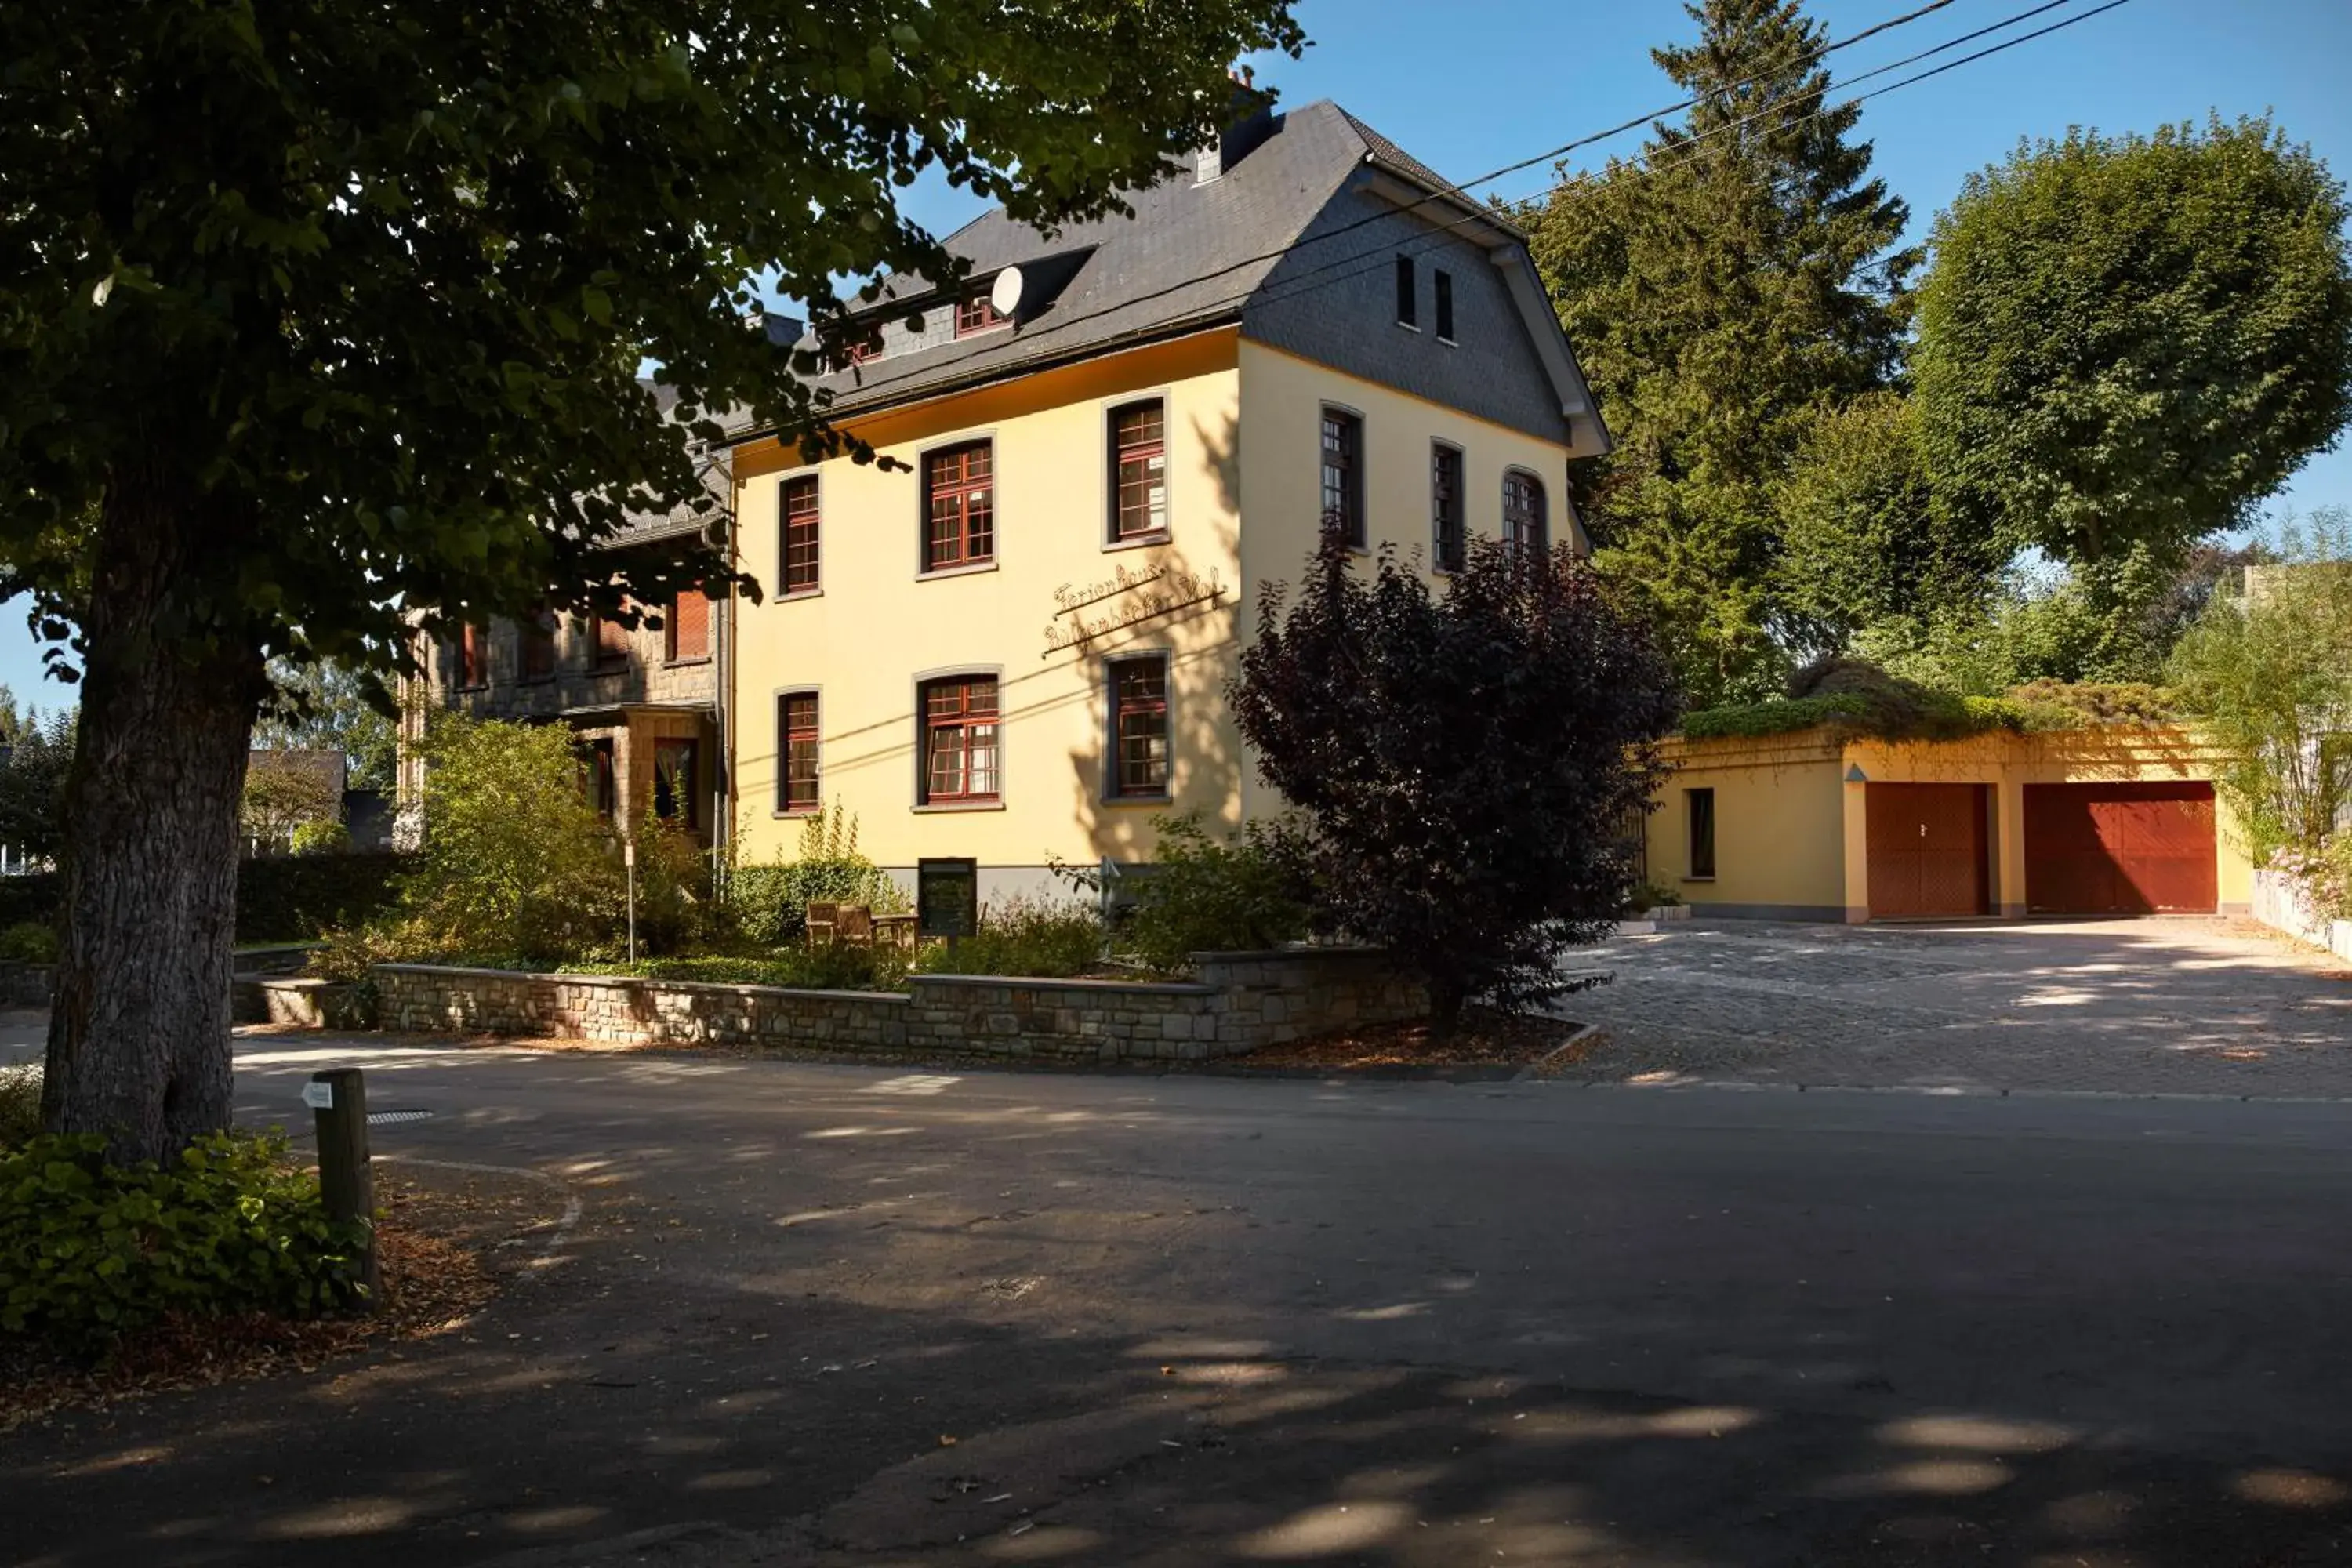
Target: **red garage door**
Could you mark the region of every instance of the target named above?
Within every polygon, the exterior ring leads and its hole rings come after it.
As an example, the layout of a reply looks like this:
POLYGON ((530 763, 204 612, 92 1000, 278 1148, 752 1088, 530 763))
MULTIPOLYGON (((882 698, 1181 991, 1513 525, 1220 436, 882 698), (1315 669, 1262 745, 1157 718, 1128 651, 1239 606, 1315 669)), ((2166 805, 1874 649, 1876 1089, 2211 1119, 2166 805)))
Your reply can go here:
POLYGON ((2217 907, 2217 865, 2213 791, 2209 784, 2105 784, 2025 786, 2024 837, 2028 906, 2035 913, 2105 914, 2214 911, 2217 907))
POLYGON ((1930 918, 1987 914, 1989 882, 1986 824, 1986 786, 1972 784, 1871 784, 1866 789, 1866 812, 1870 912, 1874 919, 1930 918))

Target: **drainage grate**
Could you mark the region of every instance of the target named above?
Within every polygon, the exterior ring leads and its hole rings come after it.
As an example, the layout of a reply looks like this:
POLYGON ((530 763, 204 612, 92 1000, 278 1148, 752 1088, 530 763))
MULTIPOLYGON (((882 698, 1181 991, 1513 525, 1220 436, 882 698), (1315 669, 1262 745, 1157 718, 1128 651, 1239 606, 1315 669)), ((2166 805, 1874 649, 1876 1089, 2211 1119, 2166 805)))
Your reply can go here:
POLYGON ((369 1125, 391 1124, 418 1121, 430 1118, 435 1114, 432 1110, 420 1109, 393 1110, 370 1112, 365 1119, 369 1125))

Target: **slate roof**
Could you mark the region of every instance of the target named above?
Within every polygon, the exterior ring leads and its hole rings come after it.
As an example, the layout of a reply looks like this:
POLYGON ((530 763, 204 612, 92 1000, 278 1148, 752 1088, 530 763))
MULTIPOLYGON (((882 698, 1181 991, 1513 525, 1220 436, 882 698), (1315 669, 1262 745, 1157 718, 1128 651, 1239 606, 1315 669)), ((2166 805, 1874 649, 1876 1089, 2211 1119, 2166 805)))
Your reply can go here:
MULTIPOLYGON (((716 510, 699 514, 685 504, 665 511, 633 512, 617 531, 600 542, 600 548, 617 549, 701 532, 732 513, 731 449, 723 444, 696 449, 695 459, 698 476, 717 504, 716 510)), ((668 417, 678 397, 676 388, 641 377, 639 384, 652 394, 665 417, 668 417)))
MULTIPOLYGON (((972 263, 971 279, 979 288, 1005 266, 1033 267, 1077 255, 1076 271, 1042 310, 1015 327, 961 339, 934 329, 937 345, 908 349, 894 330, 884 357, 815 380, 833 394, 836 416, 1100 352, 1128 341, 1172 336, 1238 318, 1249 297, 1339 190, 1369 160, 1397 166, 1442 188, 1446 184, 1327 100, 1274 117, 1272 133, 1209 184, 1197 184, 1188 169, 1127 198, 1135 214, 1067 226, 1050 237, 993 208, 947 238, 946 246, 972 263)), ((908 299, 926 289, 919 279, 901 279, 886 290, 886 299, 908 299)))

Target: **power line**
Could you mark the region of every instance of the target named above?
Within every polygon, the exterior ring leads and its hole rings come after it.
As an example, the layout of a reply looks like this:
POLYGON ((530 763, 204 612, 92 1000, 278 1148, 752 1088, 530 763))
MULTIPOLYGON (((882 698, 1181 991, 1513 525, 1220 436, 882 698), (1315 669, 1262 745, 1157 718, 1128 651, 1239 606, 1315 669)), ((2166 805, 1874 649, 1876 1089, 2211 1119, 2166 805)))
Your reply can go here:
MULTIPOLYGON (((1590 134, 1456 185, 1426 194, 1401 211, 1415 211, 1433 201, 1461 195, 1468 190, 1597 142, 1604 141, 1696 104, 1704 94, 1657 109, 1611 129, 1590 134)), ((1948 7, 1957 0, 1930 0, 1929 4, 1873 26, 1844 39, 1833 41, 1801 56, 1788 68, 1802 68, 1832 54, 1948 7)), ((1240 258, 1202 275, 1097 311, 1068 318, 1061 325, 1069 325, 1191 287, 1210 278, 1283 256, 1296 247, 1288 244, 1240 258)), ((1321 244, 1389 217, 1393 215, 1383 211, 1349 222, 1316 237, 1311 243, 1321 244)), ((1778 69, 1748 77, 1718 90, 1729 92, 1783 73, 1778 69)), ((2072 0, 2048 0, 2042 10, 2072 0)))
MULTIPOLYGON (((1461 216, 1402 244, 1381 246, 1320 264, 1307 272, 1283 280, 1265 300, 1269 304, 1356 278, 1376 269, 1396 256, 1417 254, 1438 247, 1457 229, 1487 218, 1484 213, 1461 216), (1318 281, 1319 275, 1345 268, 1350 270, 1318 281), (1355 265, 1371 259, 1370 267, 1355 265)), ((1841 113, 1864 102, 2062 30, 2127 4, 2130 0, 2105 0, 2105 4, 1915 75, 1832 104, 1825 104, 1786 122, 1789 127, 1841 113)), ((1665 150, 1684 155, 1626 165, 1622 178, 1641 178, 1662 171, 1674 172, 1703 156, 1685 151, 1788 108, 1785 101, 1691 137, 1665 150)), ((1857 77, 1845 85, 1869 79, 2042 15, 2074 0, 2046 0, 2045 4, 1857 77)), ((1557 184, 1545 194, 1553 200, 1602 188, 1580 178, 1557 184)))
MULTIPOLYGON (((1062 319, 1053 325, 1055 332, 1197 286, 1207 279, 1329 241, 1443 198, 1647 122, 1655 116, 1645 116, 1443 191, 1430 194, 1406 205, 1358 217, 1305 242, 1297 241, 1244 258, 1160 289, 1062 319)), ((1402 245, 1387 242, 1318 265, 1299 276, 1285 279, 1265 300, 1274 303, 1351 279, 1386 265, 1408 246, 1433 247, 1459 227, 1491 219, 1492 214, 1475 208, 1402 245), (1327 279, 1320 275, 1351 268, 1327 279)), ((2107 0, 2095 7, 1833 105, 1823 105, 1789 122, 1791 126, 1829 115, 2062 30, 2127 4, 2130 0, 2107 0)), ((1848 80, 1864 81, 2032 18, 2074 0, 2045 0, 2042 4, 1848 80)), ((1937 2, 1883 23, 1801 58, 1800 64, 1945 8, 1952 0, 1937 2)), ((1783 102, 1678 143, 1686 149, 1789 107, 1783 102)), ((1250 298, 1263 284, 1255 284, 1237 292, 1203 301, 1197 310, 1215 310, 1250 298)), ((1662 164, 1655 160, 1632 166, 1634 177, 1677 168, 1698 156, 1693 154, 1662 164)), ((1548 195, 1571 195, 1593 187, 1570 180, 1552 188, 1548 195)), ((1726 91, 1764 79, 1760 76, 1743 79, 1726 91)))

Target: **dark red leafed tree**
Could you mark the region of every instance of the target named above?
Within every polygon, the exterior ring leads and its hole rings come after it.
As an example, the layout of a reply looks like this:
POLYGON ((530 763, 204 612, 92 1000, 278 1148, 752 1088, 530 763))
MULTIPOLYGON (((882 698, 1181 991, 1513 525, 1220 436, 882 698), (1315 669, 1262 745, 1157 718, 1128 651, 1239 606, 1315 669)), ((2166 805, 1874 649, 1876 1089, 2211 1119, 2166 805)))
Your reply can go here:
POLYGON ((1654 742, 1674 725, 1679 704, 1669 668, 1645 629, 1614 610, 1590 568, 1563 548, 1546 555, 1479 539, 1443 589, 1385 549, 1370 572, 1335 534, 1296 595, 1270 585, 1231 695, 1262 775, 1304 814, 1306 853, 1328 921, 1351 936, 1385 948, 1428 980, 1434 1031, 1449 1032, 1473 999, 1521 1008, 1573 990, 1559 973, 1566 951, 1598 939, 1622 910, 1639 872, 1631 836, 1664 773, 1654 742))

